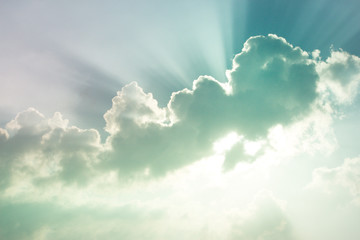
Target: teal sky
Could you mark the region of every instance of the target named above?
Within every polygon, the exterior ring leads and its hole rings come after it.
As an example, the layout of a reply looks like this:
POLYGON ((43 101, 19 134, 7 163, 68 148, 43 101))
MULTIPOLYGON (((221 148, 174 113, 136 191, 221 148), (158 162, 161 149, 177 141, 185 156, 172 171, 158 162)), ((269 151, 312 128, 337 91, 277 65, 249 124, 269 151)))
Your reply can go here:
POLYGON ((101 129, 105 123, 102 118, 103 110, 110 107, 111 98, 123 85, 132 81, 138 81, 146 91, 153 93, 161 105, 165 105, 169 100, 171 93, 191 86, 193 80, 202 75, 210 75, 221 81, 226 81, 224 73, 226 69, 230 69, 232 58, 241 51, 243 44, 249 37, 271 33, 284 37, 292 44, 310 52, 320 48, 322 58, 328 57, 330 47, 341 48, 355 55, 359 55, 360 28, 357 24, 360 20, 358 12, 360 2, 348 0, 340 2, 327 0, 317 1, 201 1, 144 1, 106 1, 101 4, 97 1, 64 1, 60 3, 52 1, 26 1, 1 3, 1 67, 0 71, 4 84, 1 91, 1 117, 0 121, 3 125, 18 112, 29 107, 35 107, 50 116, 55 110, 66 114, 73 123, 85 127, 94 127, 101 129), (15 86, 24 86, 19 93, 24 97, 18 98, 13 92, 15 86))
POLYGON ((353 0, 336 1, 332 0, 269 0, 115 1, 0 1, 0 239, 19 240, 106 239, 159 239, 334 240, 338 239, 357 240, 360 236, 360 168, 359 135, 360 99, 357 92, 360 79, 360 2, 353 0))

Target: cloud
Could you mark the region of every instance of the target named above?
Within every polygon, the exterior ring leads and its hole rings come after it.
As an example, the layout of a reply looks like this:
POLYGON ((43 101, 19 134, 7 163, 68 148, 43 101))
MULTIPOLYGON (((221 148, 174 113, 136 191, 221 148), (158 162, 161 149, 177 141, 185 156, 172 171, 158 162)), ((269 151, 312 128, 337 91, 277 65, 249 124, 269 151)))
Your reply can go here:
POLYGON ((159 230, 152 227, 154 226, 159 227, 158 222, 163 216, 162 210, 150 210, 135 206, 123 206, 111 209, 91 207, 78 207, 74 208, 61 206, 49 203, 13 203, 3 202, 0 206, 0 212, 2 217, 0 219, 0 238, 9 240, 48 239, 111 239, 141 239, 149 237, 148 239, 156 239, 156 234, 159 230))
POLYGON ((135 124, 137 126, 142 127, 152 123, 156 124, 156 123, 160 124, 166 122, 166 111, 158 107, 157 101, 153 98, 152 94, 148 93, 147 94, 138 86, 136 82, 126 85, 122 90, 117 93, 118 95, 112 99, 112 108, 105 113, 104 117, 106 121, 106 125, 105 130, 111 134, 115 134, 121 131, 127 131, 133 127, 131 125, 135 124))
MULTIPOLYGON (((341 51, 333 51, 331 56, 325 61, 321 61, 318 52, 312 58, 298 47, 293 46, 280 37, 271 34, 267 36, 252 37, 245 42, 242 52, 235 56, 232 69, 227 71, 228 82, 223 83, 209 76, 202 76, 193 82, 192 88, 173 93, 166 107, 160 107, 151 93, 145 93, 137 83, 131 83, 122 88, 113 99, 112 106, 104 115, 106 123, 105 129, 110 135, 102 145, 98 131, 93 129, 82 129, 72 126, 57 113, 51 118, 46 118, 35 109, 29 109, 19 114, 0 131, 2 176, 1 181, 2 188, 6 188, 10 183, 30 178, 33 183, 42 184, 59 180, 64 184, 84 184, 95 175, 116 170, 122 178, 161 176, 214 154, 214 143, 230 133, 236 134, 240 139, 225 155, 224 169, 232 169, 238 161, 253 160, 263 153, 265 149, 259 149, 256 155, 249 154, 246 145, 250 142, 261 142, 261 148, 268 144, 274 146, 272 137, 274 130, 308 121, 307 128, 317 125, 309 116, 322 116, 328 127, 331 122, 334 106, 345 101, 342 96, 351 96, 356 93, 356 87, 359 80, 360 62, 358 58, 341 51), (338 83, 341 88, 334 90, 333 82, 338 83)), ((316 142, 319 134, 312 140, 316 142)))
POLYGON ((286 216, 284 204, 279 201, 272 196, 269 192, 262 192, 257 195, 254 201, 247 211, 247 212, 240 215, 242 219, 240 220, 232 226, 232 230, 229 239, 264 240, 274 239, 281 240, 286 240, 295 239, 290 223, 286 216))
POLYGON ((122 175, 131 172, 145 172, 154 175, 160 175, 188 164, 212 153, 212 145, 218 139, 233 131, 247 139, 255 140, 266 137, 269 128, 277 124, 289 124, 307 114, 311 110, 311 105, 317 97, 316 84, 319 78, 316 72, 314 62, 310 60, 308 54, 297 47, 293 47, 282 38, 275 35, 251 37, 245 44, 242 52, 235 56, 232 69, 227 72, 229 82, 222 83, 208 76, 203 76, 194 81, 192 89, 185 89, 173 94, 167 108, 159 108, 151 94, 146 94, 135 84, 131 84, 123 88, 113 100, 113 107, 104 115, 107 122, 106 129, 111 135, 107 141, 112 150, 104 155, 107 167, 119 169, 122 175))
MULTIPOLYGON (((301 239, 325 239, 334 240, 342 238, 351 239, 358 239, 360 231, 357 224, 360 220, 360 193, 359 189, 360 175, 360 157, 345 159, 340 165, 333 167, 319 167, 315 169, 310 168, 308 172, 312 171, 312 179, 306 181, 309 184, 304 183, 303 189, 298 189, 296 194, 290 201, 288 211, 291 212, 291 219, 297 233, 301 234, 301 239)), ((328 157, 325 163, 329 165, 333 163, 328 157)), ((297 163, 295 168, 300 168, 301 164, 297 163)), ((320 158, 320 162, 325 160, 320 158)))
POLYGON ((308 188, 323 192, 329 197, 344 203, 352 203, 360 206, 360 158, 359 157, 346 159, 345 160, 342 165, 332 168, 324 168, 326 167, 315 169, 313 172, 313 179, 311 183, 308 188))
POLYGON ((97 131, 93 129, 82 130, 76 127, 68 127, 68 121, 63 119, 60 113, 55 113, 53 117, 48 119, 36 110, 31 108, 20 113, 11 121, 6 125, 5 129, 1 129, 0 134, 1 181, 1 188, 6 188, 11 182, 12 184, 30 181, 44 182, 57 179, 67 183, 84 183, 92 172, 92 166, 96 161, 96 156, 101 148, 100 141, 100 137, 97 131))
POLYGON ((339 104, 350 104, 354 99, 358 91, 358 87, 360 80, 360 58, 356 56, 350 54, 341 50, 337 51, 332 50, 331 55, 327 60, 323 62, 319 62, 317 65, 317 73, 321 76, 322 80, 319 88, 323 91, 331 91, 333 99, 339 104))
POLYGON ((217 216, 218 209, 209 209, 211 213, 203 212, 201 216, 197 216, 197 209, 192 210, 188 208, 173 210, 169 202, 164 206, 157 208, 153 206, 131 204, 114 207, 98 206, 69 206, 59 205, 47 202, 13 202, 3 201, 0 205, 0 238, 9 240, 44 239, 108 239, 125 239, 129 240, 138 239, 176 239, 196 237, 200 239, 246 239, 250 240, 275 239, 294 239, 291 226, 286 214, 284 203, 274 198, 269 192, 264 192, 257 195, 254 201, 240 212, 223 213, 227 216, 217 216))

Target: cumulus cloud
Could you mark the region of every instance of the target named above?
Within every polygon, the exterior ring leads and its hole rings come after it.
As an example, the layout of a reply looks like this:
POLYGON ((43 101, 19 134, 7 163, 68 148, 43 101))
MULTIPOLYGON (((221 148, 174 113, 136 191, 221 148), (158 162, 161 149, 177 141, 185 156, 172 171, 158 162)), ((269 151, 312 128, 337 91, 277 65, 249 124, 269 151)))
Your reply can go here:
POLYGON ((337 104, 350 104, 354 99, 357 93, 360 80, 360 58, 343 51, 336 51, 332 50, 331 55, 326 61, 322 62, 323 61, 318 62, 317 67, 317 73, 321 76, 322 80, 319 88, 323 91, 329 91, 333 94, 331 95, 337 104))
POLYGON ((131 128, 131 124, 135 124, 140 127, 145 126, 151 123, 156 123, 161 124, 166 122, 166 113, 165 109, 159 108, 157 101, 153 97, 151 93, 146 93, 138 86, 136 82, 132 82, 124 87, 122 90, 117 93, 118 95, 112 99, 113 104, 111 109, 106 112, 104 116, 106 121, 106 125, 105 130, 111 134, 115 134, 120 131, 127 131, 131 128))
POLYGON ((266 137, 269 128, 277 124, 287 125, 304 116, 310 111, 311 105, 317 97, 316 84, 319 78, 316 71, 314 62, 310 60, 308 54, 297 47, 294 47, 283 39, 275 35, 251 37, 245 44, 242 52, 235 56, 232 69, 227 72, 228 82, 222 83, 208 76, 203 76, 194 81, 192 89, 187 89, 174 93, 167 107, 162 109, 158 107, 157 103, 150 94, 145 94, 135 83, 123 88, 113 100, 113 107, 104 115, 107 122, 106 129, 112 134, 107 141, 112 150, 104 155, 106 166, 110 168, 117 168, 124 174, 131 172, 145 172, 155 175, 162 174, 190 163, 212 153, 212 146, 215 141, 233 131, 247 139, 254 140, 266 137))
POLYGON ((65 182, 72 183, 76 182, 79 183, 85 182, 92 170, 91 166, 96 162, 96 156, 100 149, 100 138, 98 132, 93 129, 83 130, 76 127, 68 127, 68 121, 63 119, 60 113, 55 113, 53 117, 48 119, 36 110, 31 108, 20 113, 0 131, 1 141, 0 149, 1 169, 1 188, 6 188, 11 183, 20 183, 26 181, 46 182, 50 180, 59 179, 65 182))
POLYGON ((246 148, 248 142, 262 142, 261 147, 271 143, 274 129, 292 125, 307 119, 314 112, 331 117, 333 105, 349 101, 348 96, 353 99, 359 79, 360 59, 342 51, 334 51, 326 61, 321 61, 318 52, 312 57, 299 48, 293 46, 280 37, 271 35, 252 37, 245 42, 243 50, 234 57, 232 69, 227 71, 228 81, 223 83, 209 76, 202 76, 193 82, 192 88, 173 93, 166 107, 160 107, 151 93, 145 93, 137 83, 131 83, 122 88, 113 99, 112 106, 104 115, 106 123, 105 130, 110 134, 105 143, 101 144, 98 131, 91 129, 82 129, 68 126, 68 121, 63 119, 59 112, 49 119, 34 109, 29 109, 19 114, 0 131, 1 153, 1 185, 4 189, 11 183, 27 177, 37 184, 60 180, 66 184, 81 184, 87 182, 95 172, 117 171, 121 177, 140 176, 144 177, 161 176, 208 156, 214 154, 213 145, 219 139, 232 132, 241 138, 225 155, 224 169, 232 169, 240 160, 252 160, 264 152, 260 149, 255 155, 248 152, 246 148))

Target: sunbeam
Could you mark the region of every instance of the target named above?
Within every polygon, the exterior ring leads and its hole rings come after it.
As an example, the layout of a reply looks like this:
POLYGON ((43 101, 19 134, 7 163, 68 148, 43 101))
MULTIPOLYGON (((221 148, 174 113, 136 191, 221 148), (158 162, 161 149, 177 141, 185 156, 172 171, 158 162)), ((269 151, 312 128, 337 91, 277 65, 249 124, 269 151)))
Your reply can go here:
POLYGON ((359 155, 360 79, 360 1, 356 0, 172 0, 115 0, 59 1, 0 1, 0 240, 76 240, 80 239, 129 240, 181 240, 185 239, 214 240, 320 240, 360 240, 360 159, 359 155))

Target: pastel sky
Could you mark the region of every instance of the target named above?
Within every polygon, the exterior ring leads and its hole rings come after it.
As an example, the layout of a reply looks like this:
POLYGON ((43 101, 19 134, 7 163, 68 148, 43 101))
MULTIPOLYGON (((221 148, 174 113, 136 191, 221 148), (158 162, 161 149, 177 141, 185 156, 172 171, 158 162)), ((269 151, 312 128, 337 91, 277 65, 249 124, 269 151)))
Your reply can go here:
POLYGON ((70 240, 74 239, 131 240, 145 239, 254 240, 360 240, 360 100, 359 96, 360 68, 360 2, 356 0, 203 0, 65 1, 0 1, 0 240, 70 240))

